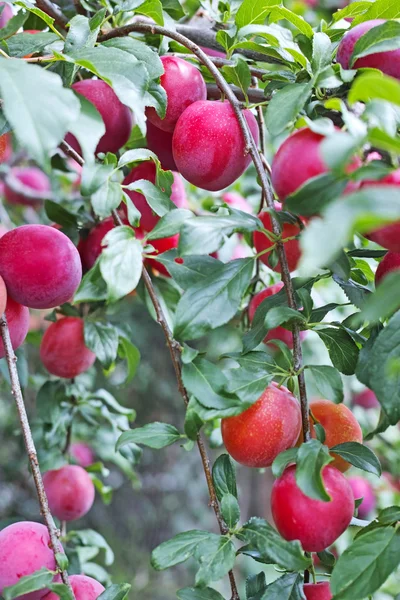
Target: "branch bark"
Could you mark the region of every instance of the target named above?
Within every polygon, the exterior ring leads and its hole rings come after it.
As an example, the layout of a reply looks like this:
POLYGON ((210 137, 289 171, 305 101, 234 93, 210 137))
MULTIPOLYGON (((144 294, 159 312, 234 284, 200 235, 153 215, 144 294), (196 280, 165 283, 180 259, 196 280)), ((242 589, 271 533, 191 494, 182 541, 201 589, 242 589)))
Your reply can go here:
POLYGON ((36 6, 52 18, 53 18, 55 22, 61 29, 66 30, 66 26, 68 22, 68 18, 49 0, 36 0, 36 6))
MULTIPOLYGON (((247 95, 250 102, 256 104, 268 101, 270 97, 266 97, 262 89, 249 88, 247 91, 247 95)), ((207 90, 207 99, 217 100, 221 98, 222 93, 217 84, 206 84, 207 90)), ((246 102, 246 98, 242 90, 234 85, 229 86, 239 101, 246 102)))
MULTIPOLYGON (((63 552, 59 537, 59 531, 56 526, 49 507, 36 450, 30 427, 23 397, 16 365, 17 359, 13 349, 6 317, 4 313, 0 319, 1 335, 5 351, 5 355, 11 382, 11 391, 15 401, 18 413, 25 445, 37 493, 41 512, 45 523, 49 533, 51 547, 55 555, 63 552)), ((62 580, 68 587, 73 597, 75 597, 70 583, 67 571, 63 570, 60 572, 62 580)))

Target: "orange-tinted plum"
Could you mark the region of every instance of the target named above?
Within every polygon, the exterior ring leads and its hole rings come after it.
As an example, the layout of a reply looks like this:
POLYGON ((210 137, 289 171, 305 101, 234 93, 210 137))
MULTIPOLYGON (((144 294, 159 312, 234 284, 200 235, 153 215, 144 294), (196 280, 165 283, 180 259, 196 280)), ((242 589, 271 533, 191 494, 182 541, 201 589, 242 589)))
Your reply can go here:
POLYGON ((1 314, 2 316, 6 309, 7 301, 7 290, 3 279, 0 276, 0 316, 1 314))
POLYGON ((44 474, 43 481, 50 509, 53 515, 61 521, 71 521, 76 520, 84 516, 89 511, 93 504, 95 496, 95 490, 94 485, 88 473, 81 466, 75 465, 67 465, 57 470, 48 471, 44 474))
MULTIPOLYGON (((151 244, 155 249, 157 254, 161 254, 170 250, 178 247, 179 239, 179 234, 166 238, 162 238, 157 240, 151 240, 151 244)), ((165 266, 160 262, 156 260, 152 259, 148 259, 148 265, 157 270, 161 274, 167 277, 171 277, 165 266)))
POLYGON ((379 407, 379 403, 375 394, 372 390, 366 388, 366 389, 354 395, 353 400, 353 404, 360 406, 365 409, 371 409, 379 407))
MULTIPOLYGON (((296 270, 301 254, 299 239, 292 239, 284 243, 288 264, 290 271, 296 270)), ((254 234, 254 246, 257 253, 259 253, 273 247, 274 244, 263 232, 257 231, 254 234)), ((284 223, 282 227, 282 239, 292 238, 299 235, 301 231, 300 225, 297 223, 284 223)), ((258 215, 265 229, 272 232, 272 223, 270 213, 264 212, 258 215)), ((268 266, 270 266, 268 261, 271 252, 266 252, 259 257, 261 261, 268 266)), ((270 268, 277 272, 281 272, 280 262, 277 262, 276 266, 270 268)), ((279 212, 282 208, 281 204, 275 202, 275 210, 279 212)))
POLYGON ((4 193, 6 200, 11 204, 17 204, 29 206, 34 206, 38 201, 46 199, 51 189, 49 178, 45 173, 36 167, 13 167, 7 175, 5 182, 4 193), (38 199, 33 199, 29 197, 29 193, 33 193, 38 199))
POLYGON ((112 217, 110 217, 105 219, 93 228, 85 239, 81 239, 78 248, 81 258, 83 267, 88 270, 92 268, 102 251, 102 240, 108 232, 114 228, 114 222, 112 217))
MULTIPOLYGON (((50 547, 50 540, 47 528, 40 523, 24 521, 12 524, 0 531, 0 595, 4 588, 16 584, 21 578, 32 574, 40 569, 45 568, 55 571, 57 567, 53 551, 50 547)), ((19 596, 19 600, 41 600, 49 590, 44 589, 19 596)))
POLYGON ((94 364, 96 357, 94 353, 86 347, 84 340, 84 324, 83 320, 77 317, 65 317, 51 324, 44 334, 40 348, 40 356, 43 363, 47 370, 52 374, 58 377, 67 378, 73 378, 86 371, 94 364))
MULTIPOLYGON (((16 302, 8 295, 5 313, 8 325, 12 346, 14 350, 22 345, 26 337, 29 330, 29 312, 28 308, 16 302)), ((5 357, 5 351, 2 339, 0 337, 0 358, 5 357)))
MULTIPOLYGON (((393 252, 400 252, 400 221, 397 221, 382 227, 368 234, 366 237, 372 241, 393 252)), ((400 169, 397 169, 380 180, 367 180, 362 183, 361 188, 377 186, 391 186, 400 187, 400 169)))
POLYGON ((400 49, 375 53, 356 60, 355 64, 351 68, 350 59, 357 41, 366 33, 373 28, 386 22, 382 18, 361 23, 348 31, 344 36, 338 47, 337 56, 337 61, 345 69, 353 68, 357 69, 366 67, 378 69, 387 75, 400 79, 400 49))
MULTIPOLYGON (((145 231, 151 231, 160 219, 152 210, 148 204, 144 196, 138 192, 125 190, 134 204, 141 214, 140 227, 145 231)), ((145 161, 134 167, 124 180, 122 185, 127 185, 141 179, 146 179, 155 185, 156 177, 156 167, 154 161, 145 161)), ((179 208, 187 208, 188 204, 184 185, 179 173, 174 172, 173 175, 174 178, 171 190, 171 201, 179 208)), ((126 214, 126 205, 120 205, 126 214)))
POLYGON ((206 100, 207 96, 206 86, 203 78, 200 72, 195 66, 180 58, 169 56, 162 56, 161 59, 164 69, 164 74, 160 77, 160 82, 166 93, 167 97, 167 108, 165 118, 161 119, 153 108, 146 109, 146 117, 157 127, 165 131, 172 133, 179 118, 186 108, 196 101, 206 100))
POLYGON ((389 252, 387 253, 379 264, 375 274, 375 285, 378 286, 385 277, 391 272, 396 271, 400 269, 400 253, 389 252))
MULTIPOLYGON (((71 575, 69 578, 72 589, 76 600, 96 600, 101 595, 105 588, 93 578, 83 575, 71 575)), ((59 596, 53 592, 49 592, 46 596, 46 600, 59 600, 59 596)))
MULTIPOLYGON (((221 190, 230 185, 242 174, 252 161, 250 155, 245 153, 245 142, 235 114, 229 102, 213 101, 204 100, 193 103, 186 109, 177 122, 173 137, 173 155, 179 172, 191 183, 199 188, 214 191, 221 190)), ((257 144, 259 136, 257 122, 253 114, 248 110, 244 110, 243 114, 257 144)))
MULTIPOLYGON (((278 293, 284 286, 283 282, 277 282, 271 286, 257 293, 252 299, 249 305, 249 317, 251 322, 252 322, 257 309, 264 299, 278 293)), ((275 339, 280 340, 286 344, 291 350, 293 347, 293 339, 292 332, 280 326, 271 329, 267 334, 263 341, 266 343, 271 340, 275 339)), ((300 335, 303 340, 307 333, 307 332, 303 330, 300 335)))
POLYGON ((376 499, 374 490, 372 486, 369 481, 364 478, 359 476, 357 476, 348 478, 348 481, 352 489, 355 500, 356 499, 364 498, 362 502, 358 508, 358 516, 362 519, 366 518, 376 507, 376 499))
POLYGON ((78 465, 85 468, 93 464, 94 460, 94 455, 92 449, 86 444, 82 442, 76 442, 72 443, 69 449, 69 452, 78 465))
POLYGON ((6 162, 11 157, 12 151, 12 146, 11 141, 10 134, 7 133, 0 136, 0 163, 6 162))
MULTIPOLYGON (((316 420, 325 430, 325 445, 330 448, 336 445, 348 442, 355 442, 362 443, 363 438, 361 428, 357 420, 349 408, 343 404, 336 404, 328 400, 320 399, 311 401, 310 408, 313 416, 316 420)), ((332 453, 334 460, 331 465, 343 472, 347 471, 351 465, 341 457, 332 453)), ((316 434, 313 420, 310 416, 311 433, 312 437, 316 439, 316 434)))
MULTIPOLYGON (((83 96, 93 104, 100 114, 103 120, 106 129, 105 133, 99 141, 96 150, 96 154, 101 152, 104 153, 110 152, 115 153, 128 142, 133 125, 133 119, 131 110, 120 101, 112 88, 102 80, 87 79, 73 83, 72 87, 77 93, 83 96)), ((67 133, 66 140, 77 152, 80 152, 80 147, 75 137, 67 133)))
POLYGON ((223 440, 228 453, 238 462, 246 466, 260 468, 270 466, 279 453, 294 446, 301 429, 301 413, 299 404, 294 395, 285 387, 280 387, 274 382, 266 388, 266 389, 257 401, 249 408, 240 415, 222 419, 221 427, 223 440))
POLYGON ((146 137, 148 149, 155 153, 159 159, 162 167, 165 170, 177 171, 178 170, 173 156, 172 145, 173 134, 162 130, 156 127, 149 121, 147 121, 147 130, 146 137))
POLYGON ((9 294, 18 302, 31 308, 52 308, 67 302, 73 295, 81 281, 82 269, 80 257, 76 248, 66 235, 51 226, 43 225, 23 225, 10 231, 0 238, 0 273, 6 284, 9 294))
POLYGON ((304 593, 307 600, 332 600, 333 597, 330 589, 330 585, 328 581, 324 581, 324 582, 304 584, 304 593))
POLYGON ((328 465, 323 468, 322 475, 325 488, 332 499, 327 502, 310 498, 301 491, 296 482, 295 474, 296 466, 291 466, 285 470, 282 476, 275 481, 272 490, 271 504, 273 518, 277 529, 284 539, 289 541, 296 540, 300 541, 304 550, 310 552, 319 552, 330 546, 347 528, 352 518, 354 510, 354 498, 352 490, 346 478, 335 468, 328 465))
POLYGON ((238 193, 233 191, 222 194, 222 200, 233 208, 248 213, 253 213, 252 208, 245 198, 238 193))
POLYGON ((0 2, 0 7, 3 7, 3 9, 0 16, 0 29, 6 26, 8 22, 13 16, 14 14, 12 8, 10 4, 6 2, 0 2))

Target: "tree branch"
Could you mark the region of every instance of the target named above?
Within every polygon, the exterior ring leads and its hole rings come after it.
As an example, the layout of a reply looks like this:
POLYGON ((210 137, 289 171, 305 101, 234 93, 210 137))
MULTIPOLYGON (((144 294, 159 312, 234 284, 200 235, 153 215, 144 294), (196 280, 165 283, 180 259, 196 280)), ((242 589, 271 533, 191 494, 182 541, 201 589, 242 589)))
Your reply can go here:
MULTIPOLYGON (((16 364, 17 360, 13 349, 5 313, 0 319, 1 335, 5 351, 5 355, 11 382, 11 392, 14 397, 20 422, 25 445, 39 501, 41 513, 49 533, 51 547, 55 555, 63 552, 61 544, 59 540, 59 531, 56 526, 54 520, 50 511, 41 473, 36 450, 31 431, 22 393, 16 364)), ((60 572, 63 583, 67 585, 73 597, 75 597, 71 586, 69 580, 67 571, 63 570, 60 572)))
POLYGON ((36 0, 36 6, 52 18, 53 18, 55 22, 61 29, 66 30, 66 26, 68 22, 68 18, 49 0, 36 0))
MULTIPOLYGON (((248 100, 252 103, 256 104, 268 101, 269 98, 265 96, 263 90, 259 89, 249 88, 247 91, 248 100)), ((222 93, 217 84, 206 84, 207 90, 207 99, 217 100, 221 98, 222 93)), ((229 86, 239 101, 246 102, 246 98, 242 90, 234 85, 229 86)))

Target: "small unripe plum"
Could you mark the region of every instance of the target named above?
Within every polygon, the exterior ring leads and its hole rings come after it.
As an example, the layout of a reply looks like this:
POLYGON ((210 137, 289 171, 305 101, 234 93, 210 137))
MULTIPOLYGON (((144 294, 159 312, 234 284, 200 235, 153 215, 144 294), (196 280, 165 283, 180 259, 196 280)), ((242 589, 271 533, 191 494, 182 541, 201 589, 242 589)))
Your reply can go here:
MULTIPOLYGON (((96 154, 101 152, 105 153, 109 152, 116 153, 120 148, 126 144, 129 139, 133 124, 133 117, 130 109, 120 101, 112 88, 107 83, 102 80, 87 79, 73 83, 72 87, 77 93, 83 96, 93 104, 100 114, 103 120, 105 127, 105 133, 99 141, 96 150, 96 154)), ((65 140, 78 152, 80 152, 80 147, 75 137, 68 133, 65 140)))
MULTIPOLYGON (((283 282, 277 282, 271 286, 257 293, 252 299, 249 305, 249 314, 250 322, 252 322, 258 307, 263 301, 266 298, 278 293, 284 286, 283 282)), ((293 347, 293 337, 292 332, 280 326, 271 329, 267 334, 263 341, 266 343, 271 340, 277 339, 283 341, 291 350, 293 347)), ((302 331, 299 335, 303 340, 307 333, 306 331, 302 331)))
MULTIPOLYGON (((400 253, 400 221, 396 221, 392 223, 379 228, 365 236, 370 240, 393 252, 400 253)), ((362 182, 361 188, 380 186, 391 186, 400 187, 400 169, 397 169, 380 180, 369 180, 362 182)))
POLYGON ((336 58, 338 63, 345 69, 354 68, 352 69, 365 68, 373 68, 381 70, 385 74, 400 79, 400 49, 379 52, 357 59, 352 68, 350 65, 350 59, 357 41, 366 33, 373 28, 387 22, 382 19, 376 19, 361 23, 348 31, 344 36, 339 45, 336 58))
POLYGON ((372 390, 367 388, 360 392, 353 397, 353 404, 361 407, 367 410, 377 408, 379 407, 379 403, 375 394, 372 390))
POLYGON ((221 427, 223 440, 228 453, 238 462, 246 466, 260 468, 270 466, 278 454, 294 446, 301 429, 301 415, 300 406, 296 398, 288 389, 273 382, 266 389, 257 401, 249 408, 239 415, 222 419, 221 427))
POLYGON ((287 541, 299 540, 304 550, 308 552, 320 552, 330 546, 347 528, 352 518, 354 510, 354 498, 352 490, 346 478, 335 468, 328 465, 323 468, 322 475, 324 486, 331 499, 327 502, 310 498, 301 491, 297 484, 295 475, 296 467, 293 465, 286 469, 281 477, 276 480, 272 488, 271 505, 273 518, 278 531, 287 541))
MULTIPOLYGON (((292 239, 284 242, 284 244, 287 260, 290 271, 294 271, 297 267, 301 254, 299 239, 292 239)), ((263 232, 257 231, 253 235, 254 244, 257 254, 269 248, 273 249, 274 243, 263 232)), ((301 231, 299 223, 285 223, 282 226, 282 239, 292 238, 299 235, 301 231)), ((258 215, 265 229, 272 232, 272 224, 271 215, 267 212, 263 212, 258 215)), ((281 272, 281 267, 279 261, 273 268, 268 263, 271 252, 266 252, 260 256, 260 260, 265 264, 277 272, 281 272)), ((275 210, 279 212, 282 208, 281 204, 275 202, 275 210)))
POLYGON ((94 460, 94 454, 91 448, 86 444, 82 442, 76 442, 71 444, 69 451, 70 454, 77 463, 79 465, 85 468, 93 464, 94 460))
POLYGON ((233 208, 248 213, 253 213, 252 208, 245 198, 238 193, 233 191, 222 194, 222 200, 233 208))
POLYGON ((400 269, 400 253, 389 252, 387 253, 379 264, 375 274, 375 285, 378 286, 385 277, 391 272, 396 271, 400 269))
MULTIPOLYGON (((126 190, 127 194, 141 214, 140 227, 145 231, 151 231, 159 221, 160 217, 154 213, 143 195, 138 192, 126 190)), ((154 184, 156 181, 156 167, 154 161, 145 161, 133 168, 123 181, 123 185, 127 185, 141 179, 147 180, 154 184)), ((188 208, 185 188, 181 177, 179 173, 173 172, 173 183, 171 189, 171 201, 179 208, 188 208)), ((126 205, 122 203, 121 206, 126 215, 126 205)))
MULTIPOLYGON (((12 151, 12 146, 11 141, 10 134, 7 133, 0 136, 0 163, 6 162, 11 157, 12 151)), ((0 19, 1 21, 1 16, 0 19)))
MULTIPOLYGON (((8 325, 12 346, 14 350, 22 345, 26 337, 29 330, 30 317, 29 316, 29 309, 16 302, 8 295, 7 300, 5 313, 8 325)), ((5 357, 5 351, 2 339, 0 337, 0 358, 5 357)))
POLYGON ((9 294, 18 302, 31 308, 46 309, 58 306, 68 301, 73 295, 79 285, 82 275, 82 269, 80 257, 76 248, 66 235, 51 226, 34 224, 20 226, 10 231, 0 238, 0 273, 6 284, 9 294))
MULTIPOLYGON (((50 540, 47 528, 40 523, 24 521, 11 524, 0 531, 0 595, 6 587, 14 585, 23 577, 28 576, 43 568, 55 571, 57 567, 53 551, 50 546, 50 540)), ((18 600, 41 600, 47 593, 48 589, 43 589, 20 596, 18 600)))
MULTIPOLYGON (((233 183, 244 172, 251 162, 251 157, 245 150, 244 138, 235 114, 229 102, 213 101, 204 100, 193 103, 186 109, 177 122, 173 137, 173 154, 179 172, 191 183, 199 188, 214 191, 222 190, 233 183)), ((259 134, 257 122, 250 110, 244 110, 243 114, 248 124, 254 140, 258 144, 259 134)))
POLYGON ((368 479, 358 476, 348 478, 348 481, 352 489, 355 500, 356 499, 364 498, 362 502, 358 508, 358 516, 362 519, 366 518, 376 507, 376 499, 374 490, 368 479))
POLYGON ((65 317, 51 324, 46 331, 42 339, 40 350, 40 357, 46 369, 52 374, 58 377, 67 378, 73 378, 86 371, 93 365, 96 359, 96 355, 86 347, 84 339, 84 324, 83 320, 77 317, 65 317))
POLYGON ((328 581, 323 581, 325 582, 311 583, 304 584, 304 593, 307 600, 332 600, 333 597, 330 589, 330 585, 328 581))
POLYGON ((6 2, 0 2, 0 6, 4 7, 1 13, 0 18, 0 29, 5 27, 10 20, 14 15, 12 8, 10 4, 6 2))
MULTIPOLYGON (((94 579, 88 576, 82 575, 73 575, 68 577, 76 600, 95 600, 102 594, 105 589, 104 586, 94 579)), ((46 600, 59 600, 59 596, 55 592, 51 592, 46 595, 46 600)))
POLYGON ((40 199, 36 200, 29 198, 29 192, 33 192, 38 194, 42 194, 42 201, 46 198, 51 189, 50 181, 46 174, 36 167, 14 167, 7 176, 5 181, 4 194, 7 201, 11 204, 16 204, 28 206, 35 206, 40 199), (15 185, 9 185, 13 183, 15 185))
POLYGON ((203 78, 200 72, 195 66, 180 58, 169 56, 162 56, 161 59, 164 69, 164 73, 161 77, 160 82, 166 93, 167 97, 167 107, 164 119, 159 117, 154 108, 148 108, 146 111, 147 118, 156 126, 161 129, 172 133, 179 118, 186 108, 196 101, 206 100, 207 96, 207 89, 203 78))
MULTIPOLYGON (((329 400, 317 399, 310 402, 310 409, 317 422, 325 429, 325 440, 324 444, 330 448, 336 445, 348 442, 355 442, 362 443, 363 438, 361 428, 357 420, 349 408, 343 404, 335 404, 329 400)), ((335 460, 330 464, 343 472, 347 471, 351 465, 341 457, 331 453, 335 460)), ((313 420, 310 416, 311 436, 316 439, 316 433, 313 420)))
POLYGON ((92 268, 102 251, 102 241, 106 234, 114 228, 114 222, 112 217, 110 217, 105 219, 94 227, 91 230, 85 239, 81 239, 78 245, 79 253, 81 257, 83 267, 88 270, 92 268))
MULTIPOLYGON (((157 254, 161 254, 170 250, 178 247, 179 239, 179 234, 177 234, 166 238, 162 238, 157 240, 151 240, 151 244, 156 250, 157 254)), ((156 260, 152 259, 148 259, 147 264, 158 271, 161 274, 167 277, 171 277, 169 273, 165 266, 160 262, 156 260)))
POLYGON ((53 515, 61 521, 69 521, 76 520, 84 516, 89 511, 93 504, 95 496, 95 490, 94 485, 88 473, 81 466, 75 465, 66 465, 60 469, 48 471, 44 474, 43 481, 50 509, 53 515))
POLYGON ((156 127, 149 121, 147 121, 147 130, 146 137, 148 149, 155 153, 159 159, 162 167, 165 170, 178 171, 173 155, 172 146, 173 134, 169 132, 166 132, 156 127))

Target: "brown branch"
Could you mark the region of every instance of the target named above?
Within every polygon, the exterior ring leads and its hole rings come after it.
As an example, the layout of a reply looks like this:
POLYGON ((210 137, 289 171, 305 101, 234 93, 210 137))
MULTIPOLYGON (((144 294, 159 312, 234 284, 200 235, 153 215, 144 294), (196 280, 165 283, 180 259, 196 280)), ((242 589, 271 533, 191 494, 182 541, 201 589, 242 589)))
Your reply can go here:
MULTIPOLYGON (((178 31, 174 32, 160 26, 138 22, 124 27, 115 29, 106 35, 99 38, 100 41, 126 35, 131 32, 149 33, 162 35, 174 40, 192 51, 208 69, 214 78, 218 87, 229 101, 236 116, 242 132, 245 144, 245 151, 250 154, 259 177, 267 205, 270 210, 274 210, 274 195, 261 157, 246 120, 243 115, 241 105, 234 93, 210 58, 193 42, 178 31)), ((304 374, 302 367, 302 352, 299 327, 297 323, 293 325, 293 346, 294 368, 298 378, 299 392, 301 406, 304 441, 310 440, 309 409, 304 374)), ((296 299, 283 243, 279 240, 276 245, 281 269, 281 273, 288 301, 288 307, 297 310, 296 299)), ((277 219, 271 214, 272 227, 274 234, 279 238, 281 234, 281 228, 277 219)))
POLYGON ((36 0, 36 6, 52 18, 53 18, 55 22, 61 29, 66 30, 66 26, 68 22, 68 18, 49 0, 36 0))
POLYGON ((78 14, 85 16, 86 16, 86 13, 80 2, 80 0, 74 0, 74 6, 77 13, 78 14))
MULTIPOLYGON (((251 88, 247 90, 247 95, 248 99, 252 104, 258 103, 265 102, 269 100, 269 98, 265 96, 263 90, 251 88)), ((207 90, 207 99, 217 100, 221 98, 222 93, 217 84, 206 84, 207 90)), ((229 86, 239 101, 246 102, 246 98, 242 90, 238 87, 231 85, 229 86)))
MULTIPOLYGON (((11 382, 11 392, 14 397, 20 422, 25 445, 40 505, 40 510, 49 533, 51 547, 55 555, 63 552, 61 544, 59 540, 59 531, 56 526, 49 507, 36 450, 25 406, 16 365, 17 359, 13 349, 6 317, 4 313, 0 319, 1 335, 5 351, 5 355, 11 382)), ((67 571, 61 570, 60 572, 62 580, 68 587, 73 597, 75 596, 70 584, 67 571)))
MULTIPOLYGON (((250 73, 252 76, 262 80, 264 78, 269 79, 267 78, 271 76, 271 72, 251 66, 251 64, 248 65, 250 73)), ((235 66, 235 62, 231 60, 225 58, 215 57, 209 56, 210 60, 219 68, 221 68, 224 66, 235 66)), ((191 55, 173 52, 172 55, 182 57, 182 58, 189 57, 194 58, 198 61, 197 57, 192 57, 191 55)))

